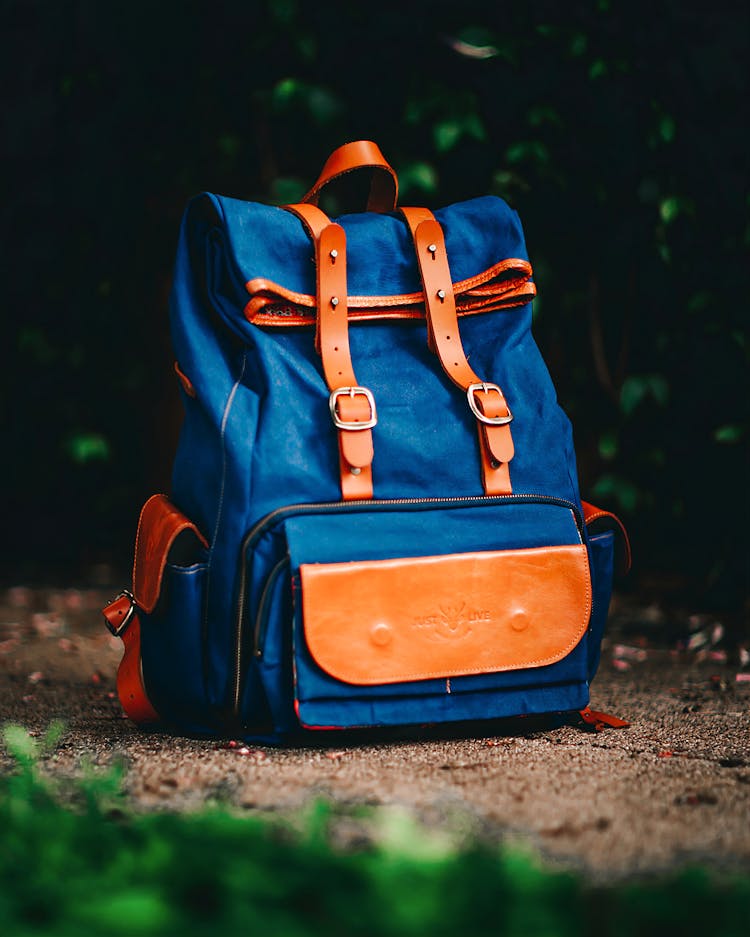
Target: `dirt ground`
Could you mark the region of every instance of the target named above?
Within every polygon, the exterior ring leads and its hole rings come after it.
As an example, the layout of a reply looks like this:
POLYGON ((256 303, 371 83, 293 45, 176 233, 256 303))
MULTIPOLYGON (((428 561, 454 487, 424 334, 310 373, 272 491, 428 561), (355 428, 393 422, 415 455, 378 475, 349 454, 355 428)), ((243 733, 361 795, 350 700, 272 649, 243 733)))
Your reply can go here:
MULTIPOLYGON (((121 644, 102 629, 99 609, 111 595, 110 589, 32 590, 18 586, 0 593, 0 722, 16 722, 40 734, 54 717, 63 719, 68 729, 55 754, 46 759, 49 770, 69 774, 87 762, 102 766, 123 755, 128 765, 127 791, 135 807, 190 809, 216 797, 244 809, 284 812, 296 810, 318 795, 343 804, 383 805, 392 810, 408 810, 429 829, 523 843, 557 865, 582 869, 596 879, 655 872, 695 861, 726 869, 750 869, 750 676, 747 649, 726 641, 721 623, 695 616, 686 621, 682 637, 665 639, 658 608, 616 608, 599 673, 592 690, 592 707, 630 719, 630 729, 592 733, 569 727, 531 733, 301 749, 254 748, 142 733, 122 715, 114 690, 121 644)), ((342 841, 360 836, 361 830, 341 826, 342 841)))

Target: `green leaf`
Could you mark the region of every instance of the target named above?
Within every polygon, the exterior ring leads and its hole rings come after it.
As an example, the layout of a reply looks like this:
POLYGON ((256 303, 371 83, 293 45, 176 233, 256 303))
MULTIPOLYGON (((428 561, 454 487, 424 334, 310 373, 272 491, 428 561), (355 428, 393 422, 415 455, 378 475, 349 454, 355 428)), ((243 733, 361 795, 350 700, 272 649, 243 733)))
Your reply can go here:
POLYGON ((657 374, 646 374, 644 375, 632 375, 625 379, 622 386, 620 396, 620 407, 625 416, 630 416, 643 402, 649 398, 653 399, 660 406, 666 405, 669 397, 669 384, 664 376, 657 374))
POLYGON ((437 190, 438 184, 438 173, 432 164, 424 162, 414 162, 401 167, 399 173, 399 181, 401 193, 408 193, 414 191, 419 191, 432 196, 437 190))
POLYGON ((619 449, 619 444, 617 436, 615 432, 606 432, 600 438, 598 444, 599 455, 605 460, 612 460, 617 456, 619 449))
POLYGON ((672 196, 665 199, 660 203, 659 210, 660 216, 664 222, 668 224, 677 218, 680 213, 680 200, 676 197, 672 196))
POLYGON ((667 143, 672 142, 675 136, 676 128, 676 124, 674 118, 667 114, 663 114, 659 122, 659 131, 663 141, 667 143))
POLYGON ((111 453, 109 444, 105 437, 96 433, 84 433, 76 434, 68 438, 65 448, 72 461, 81 464, 98 461, 105 461, 109 460, 111 453))
POLYGON ((37 761, 39 753, 39 747, 35 739, 22 726, 15 724, 6 724, 3 729, 3 739, 5 747, 11 756, 20 764, 29 766, 37 761))
POLYGON ((278 177, 271 182, 270 192, 272 201, 279 205, 293 204, 299 201, 305 194, 307 190, 307 184, 302 180, 295 177, 278 177))
POLYGON ((744 434, 744 428, 736 424, 727 424, 715 429, 713 436, 715 441, 721 444, 725 444, 732 445, 740 442, 744 434))
POLYGON ((639 490, 635 484, 628 479, 614 474, 605 474, 598 479, 593 486, 592 493, 594 499, 600 499, 605 502, 612 500, 617 503, 624 513, 631 514, 635 511, 639 500, 639 490))

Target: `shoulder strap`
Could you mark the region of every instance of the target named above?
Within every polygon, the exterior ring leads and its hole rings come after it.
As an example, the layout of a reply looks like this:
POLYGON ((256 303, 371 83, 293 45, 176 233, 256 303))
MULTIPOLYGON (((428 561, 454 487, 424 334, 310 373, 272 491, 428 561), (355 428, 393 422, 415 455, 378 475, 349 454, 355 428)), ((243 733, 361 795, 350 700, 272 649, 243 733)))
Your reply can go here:
POLYGON ((303 222, 315 245, 317 306, 316 348, 321 357, 324 375, 330 393, 329 402, 330 413, 338 433, 342 498, 346 500, 370 499, 373 495, 372 464, 374 453, 371 428, 377 423, 375 403, 370 390, 357 384, 350 353, 349 341, 346 266, 346 237, 343 227, 334 223, 316 206, 307 204, 285 206, 303 222))
POLYGON ((481 380, 471 368, 462 345, 459 329, 453 287, 442 228, 429 210, 422 208, 400 208, 413 237, 424 292, 429 346, 439 359, 444 371, 454 384, 467 393, 468 407, 476 418, 481 456, 483 489, 486 495, 508 494, 512 492, 508 463, 513 459, 514 450, 510 427, 513 417, 502 390, 497 384, 481 380))

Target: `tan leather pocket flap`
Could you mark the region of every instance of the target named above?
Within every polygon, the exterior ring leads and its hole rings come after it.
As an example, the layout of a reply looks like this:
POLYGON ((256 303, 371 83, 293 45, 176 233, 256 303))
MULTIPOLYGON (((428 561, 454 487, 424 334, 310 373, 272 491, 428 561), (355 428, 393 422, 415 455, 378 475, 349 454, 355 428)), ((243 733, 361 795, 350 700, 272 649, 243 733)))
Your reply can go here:
POLYGON ((560 661, 577 645, 587 629, 591 608, 591 588, 586 549, 582 544, 503 551, 330 564, 303 564, 300 568, 304 632, 311 655, 323 670, 345 683, 372 685, 537 667, 560 661))

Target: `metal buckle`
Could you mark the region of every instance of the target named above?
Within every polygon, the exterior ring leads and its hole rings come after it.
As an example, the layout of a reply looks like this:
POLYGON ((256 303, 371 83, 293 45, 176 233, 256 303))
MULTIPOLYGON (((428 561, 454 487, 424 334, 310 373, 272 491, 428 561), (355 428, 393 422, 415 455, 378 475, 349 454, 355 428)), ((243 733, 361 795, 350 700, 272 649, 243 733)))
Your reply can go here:
POLYGON ((374 398, 370 390, 362 386, 340 387, 332 391, 329 397, 329 408, 335 426, 339 429, 354 431, 370 429, 377 424, 377 416, 374 398), (363 422, 349 422, 342 420, 337 411, 337 404, 338 398, 347 395, 352 398, 356 395, 363 395, 369 403, 371 414, 371 418, 363 422))
POLYGON ((498 385, 490 382, 478 382, 470 385, 467 389, 467 397, 470 409, 477 419, 486 424, 493 425, 504 425, 508 424, 514 419, 506 400, 506 405, 508 412, 507 416, 489 417, 482 413, 478 407, 474 395, 479 390, 488 393, 495 390, 502 398, 503 394, 498 385))
POLYGON ((106 626, 112 635, 120 639, 129 625, 135 613, 136 605, 135 599, 132 593, 128 590, 122 590, 119 594, 112 599, 108 606, 112 605, 122 598, 128 598, 130 602, 130 606, 123 620, 116 626, 112 625, 108 618, 104 615, 106 626))

